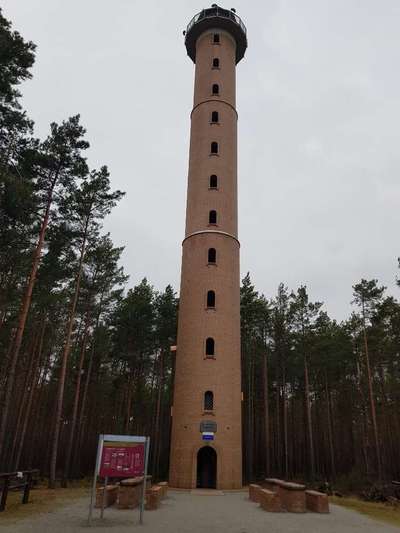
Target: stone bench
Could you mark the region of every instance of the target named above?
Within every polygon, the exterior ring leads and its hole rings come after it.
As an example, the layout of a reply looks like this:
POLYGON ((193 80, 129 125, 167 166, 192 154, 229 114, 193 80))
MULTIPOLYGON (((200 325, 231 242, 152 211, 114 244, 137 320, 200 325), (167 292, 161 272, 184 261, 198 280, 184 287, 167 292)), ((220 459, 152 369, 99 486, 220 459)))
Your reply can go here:
POLYGON ((129 478, 121 481, 118 492, 118 503, 117 505, 118 509, 131 509, 135 508, 139 505, 141 498, 142 493, 143 477, 137 477, 135 478, 129 478))
POLYGON ((318 513, 329 513, 329 502, 327 494, 312 490, 305 490, 306 505, 306 509, 318 513))
POLYGON ((254 502, 256 503, 260 503, 260 493, 262 489, 263 488, 259 485, 255 484, 250 484, 249 487, 249 499, 254 502))
POLYGON ((282 509, 289 512, 302 513, 306 512, 305 489, 305 485, 288 482, 275 478, 265 478, 265 484, 267 489, 278 494, 280 498, 282 509))
POLYGON ((257 493, 260 505, 263 510, 270 512, 278 512, 282 511, 281 501, 278 493, 271 491, 267 489, 262 489, 257 493))
POLYGON ((281 496, 281 485, 286 482, 283 481, 283 480, 275 478, 266 478, 264 481, 264 485, 266 486, 267 490, 277 493, 281 496))
POLYGON ((163 498, 167 496, 168 490, 168 482, 160 482, 159 481, 158 486, 161 487, 161 498, 163 498))
POLYGON ((105 487, 98 487, 96 490, 96 498, 95 507, 100 509, 103 505, 103 500, 104 490, 106 490, 104 500, 104 507, 108 507, 112 505, 116 502, 118 494, 118 485, 108 485, 105 487))
POLYGON ((306 512, 305 486, 300 484, 287 482, 282 482, 280 486, 280 491, 282 506, 286 511, 296 513, 302 513, 306 512))
POLYGON ((146 491, 146 498, 145 509, 148 510, 155 510, 159 508, 161 501, 163 490, 164 489, 160 486, 154 486, 152 487, 146 491))

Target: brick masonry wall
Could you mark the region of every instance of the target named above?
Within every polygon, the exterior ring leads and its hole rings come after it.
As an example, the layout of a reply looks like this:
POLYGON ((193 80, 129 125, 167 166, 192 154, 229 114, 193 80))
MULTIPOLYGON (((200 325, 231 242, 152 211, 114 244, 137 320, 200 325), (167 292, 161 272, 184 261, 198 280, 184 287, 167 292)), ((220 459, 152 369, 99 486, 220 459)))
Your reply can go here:
POLYGON ((318 513, 329 513, 329 500, 327 494, 316 491, 310 490, 305 491, 306 501, 306 506, 307 510, 318 513))
POLYGON ((194 107, 191 118, 191 127, 186 224, 186 239, 183 244, 180 301, 172 427, 170 474, 169 485, 184 488, 194 488, 196 483, 198 449, 209 443, 217 452, 217 489, 240 488, 242 483, 240 336, 240 297, 239 244, 235 238, 237 234, 237 116, 235 108, 235 42, 228 33, 213 29, 201 35, 197 41, 195 78, 194 107), (218 424, 215 440, 207 443, 201 440, 200 421, 212 419, 218 424), (212 414, 203 412, 203 396, 207 389, 214 392, 214 410, 212 414), (205 342, 207 337, 215 338, 215 358, 205 358, 205 342), (216 309, 206 309, 206 297, 208 289, 216 292, 216 309), (217 265, 207 265, 207 253, 209 248, 217 249, 217 265), (218 212, 217 226, 208 226, 208 214, 213 208, 218 212), (209 190, 209 177, 212 173, 218 175, 218 190, 209 190), (211 141, 218 141, 220 150, 217 156, 210 155, 211 141), (220 85, 220 96, 212 96, 211 89, 213 82, 220 85), (219 112, 219 124, 210 124, 212 110, 219 112), (212 69, 212 60, 215 56, 220 59, 220 69, 212 69), (220 45, 213 45, 212 36, 217 31, 220 35, 220 45), (233 236, 209 232, 216 230, 233 236), (198 231, 207 232, 194 235, 198 231))
POLYGON ((306 508, 305 491, 303 490, 292 490, 283 489, 281 492, 281 499, 284 509, 289 512, 302 513, 306 512, 306 508))

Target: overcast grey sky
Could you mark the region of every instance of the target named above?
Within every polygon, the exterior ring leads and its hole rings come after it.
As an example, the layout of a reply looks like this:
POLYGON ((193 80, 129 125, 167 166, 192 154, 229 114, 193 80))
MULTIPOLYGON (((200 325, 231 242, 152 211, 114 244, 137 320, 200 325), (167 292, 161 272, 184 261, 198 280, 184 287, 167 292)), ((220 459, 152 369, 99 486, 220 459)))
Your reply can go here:
MULTIPOLYGON (((397 297, 400 293, 394 285, 400 248, 399 235, 400 212, 399 145, 400 102, 400 0, 239 0, 223 7, 235 7, 248 28, 249 48, 237 71, 239 126, 239 221, 242 275, 249 271, 257 288, 270 298, 281 280, 293 289, 306 283, 312 299, 324 300, 328 313, 340 320, 350 312, 351 286, 362 277, 376 277, 397 297)), ((80 112, 91 145, 89 159, 91 166, 109 165, 113 186, 128 193, 105 224, 116 244, 126 246, 123 261, 132 285, 145 276, 160 290, 170 283, 179 291, 181 248, 184 225, 189 133, 194 67, 185 52, 182 31, 193 15, 211 4, 190 0, 150 1, 118 0, 2 0, 3 11, 22 35, 38 44, 33 80, 23 84, 24 105, 36 124, 36 133, 44 138, 50 123, 80 112)))

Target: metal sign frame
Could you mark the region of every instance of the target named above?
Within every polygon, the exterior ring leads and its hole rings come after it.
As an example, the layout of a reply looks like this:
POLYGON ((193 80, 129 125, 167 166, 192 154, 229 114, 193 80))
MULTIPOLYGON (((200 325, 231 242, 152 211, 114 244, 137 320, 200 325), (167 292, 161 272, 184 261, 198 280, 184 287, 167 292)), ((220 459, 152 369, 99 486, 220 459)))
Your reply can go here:
MULTIPOLYGON (((144 458, 145 456, 142 490, 141 500, 139 510, 139 520, 140 524, 143 524, 143 518, 145 503, 147 477, 150 437, 125 435, 116 435, 100 434, 99 436, 95 467, 89 509, 88 520, 88 524, 90 527, 92 521, 94 502, 96 493, 97 479, 99 474, 104 442, 121 442, 143 444, 144 446, 144 458)), ((106 495, 106 488, 108 481, 108 477, 105 477, 104 489, 101 508, 100 517, 104 518, 104 511, 106 495)))

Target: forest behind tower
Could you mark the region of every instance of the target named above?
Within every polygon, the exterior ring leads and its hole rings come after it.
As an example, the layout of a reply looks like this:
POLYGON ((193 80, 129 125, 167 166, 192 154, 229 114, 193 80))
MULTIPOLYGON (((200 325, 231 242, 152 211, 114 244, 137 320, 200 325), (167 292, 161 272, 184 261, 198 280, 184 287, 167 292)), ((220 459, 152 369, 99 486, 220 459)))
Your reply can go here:
MULTIPOLYGON (((92 474, 98 433, 150 434, 152 441, 150 464, 153 477, 161 479, 167 477, 174 359, 170 347, 175 344, 178 297, 171 285, 158 292, 147 279, 127 290, 128 279, 121 266, 122 248, 114 246, 112 236, 103 231, 103 220, 117 205, 124 192, 114 190, 108 167, 89 168, 86 155, 90 149, 87 134, 78 114, 50 125, 47 138, 37 139, 33 123, 21 107, 21 83, 29 83, 36 52, 34 44, 26 41, 1 14, 0 25, 0 235, 0 471, 38 467, 51 485, 92 474)), ((242 281, 241 302, 244 475, 247 482, 269 475, 329 482, 349 490, 400 477, 398 446, 400 435, 400 305, 396 298, 388 296, 378 280, 354 280, 353 314, 340 323, 328 316, 322 302, 310 302, 306 286, 290 289, 282 282, 275 295, 259 295, 248 274, 242 281)))

